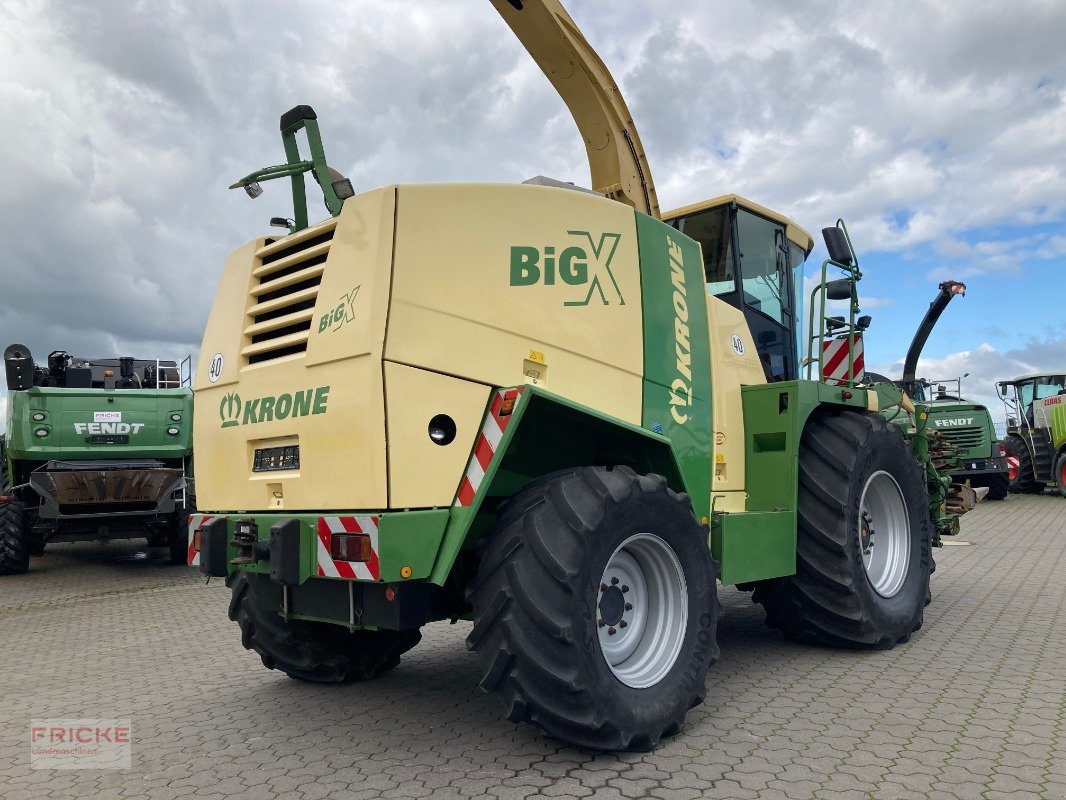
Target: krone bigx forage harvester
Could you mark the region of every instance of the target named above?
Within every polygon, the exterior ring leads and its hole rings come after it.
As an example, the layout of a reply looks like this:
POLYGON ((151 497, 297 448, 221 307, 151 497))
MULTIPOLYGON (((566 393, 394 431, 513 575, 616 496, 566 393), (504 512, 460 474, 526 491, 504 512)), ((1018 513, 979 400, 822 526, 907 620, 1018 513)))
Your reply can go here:
POLYGON ((892 404, 911 405, 893 386, 864 383, 860 343, 869 318, 856 318, 858 264, 842 223, 826 231, 830 252, 811 312, 806 379, 800 379, 798 288, 813 239, 790 220, 732 194, 661 216, 641 141, 611 75, 556 0, 492 1, 566 102, 586 142, 593 191, 539 177, 524 185, 392 185, 360 193, 326 162, 314 111, 299 105, 280 118, 287 163, 255 172, 234 184, 257 196, 262 180, 290 177, 295 209, 286 234, 256 238, 229 256, 207 324, 194 386, 199 508, 188 529, 190 562, 232 586, 230 615, 265 665, 303 680, 330 682, 371 679, 396 666, 429 621, 472 619, 467 644, 480 657, 483 688, 499 696, 511 721, 530 721, 561 740, 599 749, 646 749, 681 729, 686 711, 704 698, 706 672, 717 657, 717 580, 753 591, 771 624, 793 639, 858 648, 891 648, 921 626, 929 589, 933 543, 957 521, 943 512, 951 486, 932 466, 920 405, 897 426, 876 412, 892 404), (309 172, 323 193, 330 218, 309 226, 304 179, 309 172), (826 300, 849 302, 847 316, 826 317, 826 300), (295 135, 303 129, 310 152, 304 160, 295 135))

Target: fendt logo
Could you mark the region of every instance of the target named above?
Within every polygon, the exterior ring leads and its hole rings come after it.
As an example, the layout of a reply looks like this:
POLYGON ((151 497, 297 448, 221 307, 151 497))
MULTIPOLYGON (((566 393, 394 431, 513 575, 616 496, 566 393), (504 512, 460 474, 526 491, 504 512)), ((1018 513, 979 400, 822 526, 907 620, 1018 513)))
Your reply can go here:
POLYGON ((944 427, 963 427, 972 425, 974 417, 968 418, 946 419, 938 419, 934 421, 935 426, 939 428, 944 427))
POLYGON ((564 306, 589 306, 595 297, 602 306, 626 304, 610 266, 621 237, 621 233, 602 233, 596 241, 589 231, 568 230, 567 235, 574 237, 575 242, 563 247, 548 245, 541 248, 533 246, 512 246, 510 250, 510 286, 556 285, 557 281, 568 286, 579 287, 574 299, 562 301, 564 306), (604 288, 609 281, 609 288, 604 288))
POLYGON ((238 426, 326 413, 330 386, 323 386, 317 388, 271 396, 264 396, 245 401, 236 392, 225 395, 220 402, 219 411, 222 428, 238 426))

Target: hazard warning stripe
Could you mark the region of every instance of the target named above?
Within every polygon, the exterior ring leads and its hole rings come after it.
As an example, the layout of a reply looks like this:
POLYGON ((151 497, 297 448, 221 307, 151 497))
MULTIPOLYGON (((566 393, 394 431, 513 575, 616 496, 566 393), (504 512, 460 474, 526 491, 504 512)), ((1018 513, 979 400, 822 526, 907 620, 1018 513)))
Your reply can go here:
POLYGON ((454 504, 455 507, 468 507, 472 503, 512 418, 511 415, 501 416, 500 414, 505 398, 509 396, 516 398, 521 394, 525 386, 512 389, 499 390, 495 393, 474 447, 468 467, 459 487, 454 504))
POLYGON ((839 385, 849 381, 860 382, 864 377, 863 339, 859 333, 851 337, 845 337, 826 340, 822 342, 823 356, 822 378, 824 382, 839 385), (852 358, 852 374, 848 373, 848 361, 849 351, 853 353, 852 358))
POLYGON ((200 553, 194 549, 193 543, 195 531, 215 517, 209 515, 193 514, 189 516, 188 527, 188 551, 187 562, 189 566, 198 566, 200 563, 200 553))
POLYGON ((339 578, 362 580, 378 580, 380 575, 378 516, 358 515, 354 516, 320 516, 317 521, 317 574, 322 577, 339 578), (335 533, 364 533, 370 537, 372 554, 368 562, 352 562, 341 560, 336 560, 331 557, 331 536, 335 533))

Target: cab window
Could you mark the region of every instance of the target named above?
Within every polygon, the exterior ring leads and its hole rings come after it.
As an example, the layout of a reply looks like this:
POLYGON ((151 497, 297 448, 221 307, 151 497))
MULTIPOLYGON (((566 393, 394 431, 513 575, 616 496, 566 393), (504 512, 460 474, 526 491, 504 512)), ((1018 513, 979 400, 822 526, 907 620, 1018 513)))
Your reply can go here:
POLYGON ((792 297, 788 280, 788 250, 783 226, 740 208, 737 213, 738 240, 740 244, 740 259, 743 291, 745 304, 784 325, 790 326, 792 297))
POLYGON ((698 213, 678 220, 678 229, 701 244, 704 262, 705 278, 709 294, 720 295, 732 292, 736 287, 736 281, 730 225, 730 210, 728 205, 698 213))

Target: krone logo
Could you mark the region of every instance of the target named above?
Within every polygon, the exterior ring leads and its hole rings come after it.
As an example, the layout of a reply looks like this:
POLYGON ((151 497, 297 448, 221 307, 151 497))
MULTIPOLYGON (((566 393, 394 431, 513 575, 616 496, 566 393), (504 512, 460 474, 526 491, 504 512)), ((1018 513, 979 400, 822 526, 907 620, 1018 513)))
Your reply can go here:
POLYGON ((534 246, 511 246, 510 251, 510 286, 554 285, 558 282, 575 288, 571 299, 562 301, 564 306, 587 306, 595 301, 601 305, 625 305, 625 301, 611 268, 611 264, 621 237, 621 233, 603 233, 597 239, 588 231, 567 230, 567 234, 574 238, 564 246, 548 245, 541 248, 534 246))
POLYGON ((229 393, 223 397, 220 403, 219 411, 223 428, 238 425, 241 407, 242 403, 239 394, 233 393, 229 393))
POLYGON ((227 394, 220 402, 219 410, 222 428, 240 425, 248 425, 326 413, 330 386, 321 386, 316 388, 280 394, 275 396, 263 396, 244 401, 235 393, 227 394))

